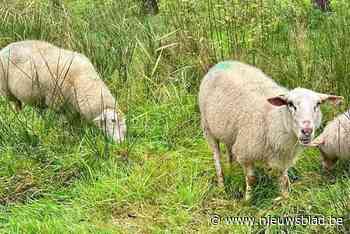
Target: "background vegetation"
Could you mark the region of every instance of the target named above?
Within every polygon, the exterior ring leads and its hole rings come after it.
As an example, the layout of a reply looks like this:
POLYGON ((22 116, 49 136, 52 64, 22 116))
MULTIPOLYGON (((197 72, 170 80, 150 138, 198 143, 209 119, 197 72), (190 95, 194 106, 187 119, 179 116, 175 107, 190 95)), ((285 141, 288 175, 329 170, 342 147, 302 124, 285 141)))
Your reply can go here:
POLYGON ((350 49, 350 3, 346 0, 332 0, 332 12, 324 13, 312 7, 309 0, 263 0, 248 1, 202 0, 160 0, 160 13, 155 16, 146 16, 139 1, 92 0, 52 1, 43 0, 15 1, 0 0, 0 49, 13 41, 28 39, 47 40, 57 45, 79 51, 88 56, 117 98, 128 119, 129 133, 127 142, 120 146, 107 141, 97 129, 78 119, 60 115, 54 112, 27 107, 19 114, 13 113, 5 99, 0 100, 0 233, 213 233, 345 233, 350 231, 350 195, 349 162, 338 163, 332 177, 322 175, 319 154, 316 150, 308 150, 302 154, 296 166, 290 170, 292 189, 290 198, 279 203, 272 202, 277 195, 276 178, 270 176, 262 167, 258 169, 258 181, 251 204, 247 204, 242 198, 244 190, 244 178, 242 170, 237 163, 231 169, 225 156, 224 168, 226 184, 225 191, 218 190, 211 153, 201 133, 197 102, 198 87, 201 79, 210 66, 223 59, 235 59, 256 65, 280 83, 289 88, 301 86, 323 92, 346 96, 346 102, 340 110, 327 106, 323 107, 325 123, 348 106, 350 85, 349 59, 350 49), (249 216, 253 217, 311 215, 342 217, 344 224, 340 226, 301 225, 297 226, 277 225, 266 226, 230 225, 223 223, 216 225, 210 224, 210 216, 214 213, 224 216, 249 216))

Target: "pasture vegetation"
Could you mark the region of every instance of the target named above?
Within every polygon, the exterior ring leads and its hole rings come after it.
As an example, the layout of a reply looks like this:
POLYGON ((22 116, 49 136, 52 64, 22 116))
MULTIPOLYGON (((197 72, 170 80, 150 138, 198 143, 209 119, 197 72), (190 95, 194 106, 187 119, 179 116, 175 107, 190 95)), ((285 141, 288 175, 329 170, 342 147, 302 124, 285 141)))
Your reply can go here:
POLYGON ((225 190, 217 188, 215 170, 211 154, 200 129, 197 96, 200 80, 211 65, 223 59, 235 59, 256 65, 280 83, 290 88, 301 86, 323 92, 339 94, 346 98, 345 105, 337 109, 327 106, 323 108, 325 123, 348 106, 350 85, 350 29, 350 3, 346 0, 333 0, 332 13, 324 13, 312 8, 309 0, 289 1, 285 0, 243 1, 206 0, 200 1, 160 0, 160 14, 153 16, 143 15, 138 1, 98 0, 50 1, 46 0, 12 1, 2 0, 0 6, 0 49, 10 42, 27 39, 40 39, 87 54, 118 100, 128 119, 128 141, 121 145, 112 144, 95 128, 73 115, 62 115, 49 110, 41 110, 27 106, 22 113, 14 113, 5 99, 0 99, 0 233, 213 233, 344 233, 350 231, 350 195, 349 162, 339 162, 332 177, 321 174, 318 150, 308 150, 301 154, 297 163, 290 171, 292 190, 289 199, 277 203, 272 200, 278 195, 276 178, 269 175, 263 167, 257 167, 258 181, 252 202, 248 205, 242 198, 245 183, 242 168, 236 163, 231 169, 224 154, 225 190), (214 213, 224 216, 250 216, 254 217, 307 215, 343 217, 343 226, 294 225, 211 225, 209 217, 214 213))

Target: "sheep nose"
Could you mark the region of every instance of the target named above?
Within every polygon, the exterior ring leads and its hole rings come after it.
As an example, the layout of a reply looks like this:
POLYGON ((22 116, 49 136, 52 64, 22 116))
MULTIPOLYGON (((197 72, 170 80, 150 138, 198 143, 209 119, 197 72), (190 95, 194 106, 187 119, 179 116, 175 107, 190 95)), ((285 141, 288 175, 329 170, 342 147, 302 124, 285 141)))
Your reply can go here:
POLYGON ((311 125, 311 121, 309 120, 304 120, 306 121, 302 121, 303 126, 305 126, 307 128, 311 125))
POLYGON ((308 127, 306 128, 304 128, 301 130, 302 134, 308 137, 311 136, 311 135, 313 131, 313 129, 308 127))

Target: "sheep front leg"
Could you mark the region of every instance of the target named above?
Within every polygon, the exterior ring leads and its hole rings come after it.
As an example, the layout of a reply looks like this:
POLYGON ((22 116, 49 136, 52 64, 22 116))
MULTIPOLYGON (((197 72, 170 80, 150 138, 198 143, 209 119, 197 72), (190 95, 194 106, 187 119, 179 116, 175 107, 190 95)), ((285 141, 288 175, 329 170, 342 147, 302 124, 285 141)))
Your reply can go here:
POLYGON ((281 174, 280 179, 279 177, 280 187, 280 191, 283 199, 284 198, 288 198, 290 190, 290 182, 288 174, 288 169, 284 170, 281 174))
POLYGON ((324 171, 328 174, 330 174, 333 168, 334 168, 334 164, 337 162, 337 158, 328 158, 321 150, 322 166, 324 171))
POLYGON ((22 109, 22 103, 18 100, 14 100, 16 101, 11 101, 12 108, 16 111, 14 112, 18 112, 17 113, 21 111, 22 109))
POLYGON ((10 103, 10 106, 13 111, 18 113, 19 112, 22 110, 22 102, 18 99, 12 95, 9 95, 7 96, 10 103))
POLYGON ((329 175, 334 167, 335 162, 336 164, 337 159, 332 159, 324 158, 322 161, 323 170, 327 173, 328 173, 329 175))
POLYGON ((252 196, 252 192, 253 186, 254 185, 256 181, 256 177, 254 173, 254 167, 253 163, 245 163, 244 166, 245 175, 246 185, 246 189, 245 200, 250 200, 252 196))

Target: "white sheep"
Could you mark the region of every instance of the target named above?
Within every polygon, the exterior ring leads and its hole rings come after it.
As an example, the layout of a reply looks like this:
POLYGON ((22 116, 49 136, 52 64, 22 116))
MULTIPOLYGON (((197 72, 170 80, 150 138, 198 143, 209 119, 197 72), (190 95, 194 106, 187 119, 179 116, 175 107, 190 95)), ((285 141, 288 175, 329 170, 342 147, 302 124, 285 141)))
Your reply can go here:
POLYGON ((126 130, 126 124, 121 112, 118 109, 117 102, 107 87, 101 79, 88 58, 82 54, 57 47, 49 43, 42 41, 29 40, 12 43, 8 45, 0 51, 0 96, 4 96, 14 103, 17 110, 21 109, 23 103, 33 105, 46 106, 56 109, 61 108, 65 105, 75 111, 79 112, 84 118, 92 122, 103 130, 106 135, 118 142, 124 141, 126 130))
POLYGON ((350 159, 350 109, 348 111, 338 116, 327 124, 322 133, 314 140, 308 146, 314 146, 318 147, 321 153, 322 161, 323 168, 329 173, 338 159, 350 159))
POLYGON ((223 173, 221 168, 219 142, 224 143, 229 155, 230 163, 235 159, 243 166, 246 176, 246 200, 250 199, 252 186, 256 179, 253 168, 256 161, 263 161, 271 168, 277 169, 280 174, 280 188, 283 197, 287 197, 290 183, 287 172, 289 167, 294 164, 298 142, 302 145, 312 142, 315 129, 319 127, 321 120, 320 104, 328 100, 335 102, 340 101, 342 97, 318 93, 307 89, 297 88, 290 91, 278 85, 260 70, 252 66, 234 61, 225 61, 219 63, 209 70, 201 82, 199 94, 199 104, 201 115, 201 122, 207 141, 212 149, 219 186, 224 186, 223 173))

